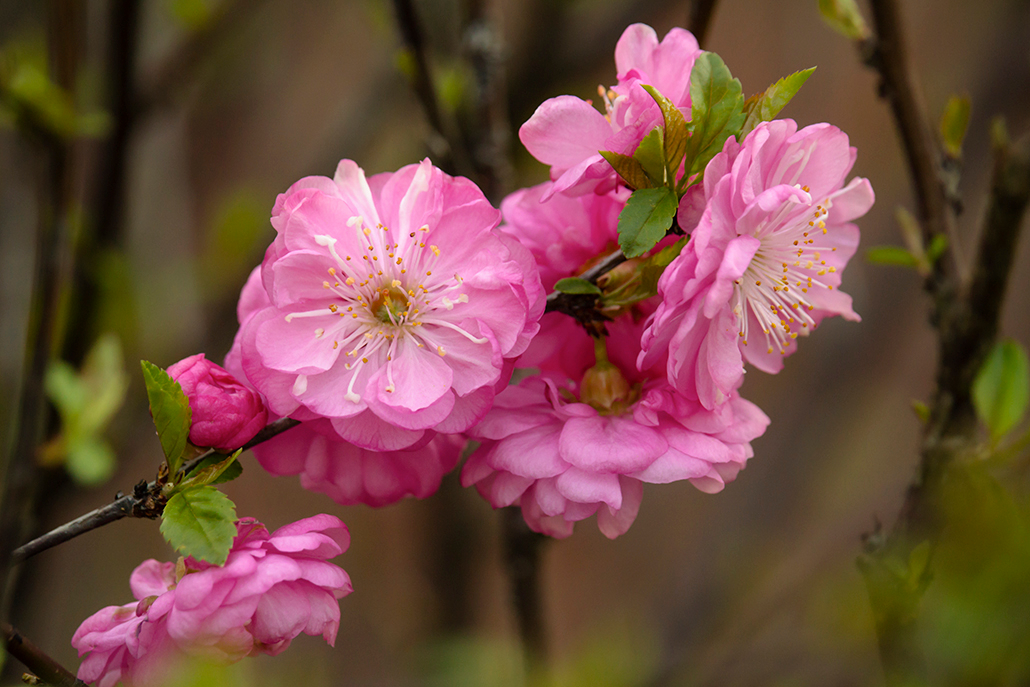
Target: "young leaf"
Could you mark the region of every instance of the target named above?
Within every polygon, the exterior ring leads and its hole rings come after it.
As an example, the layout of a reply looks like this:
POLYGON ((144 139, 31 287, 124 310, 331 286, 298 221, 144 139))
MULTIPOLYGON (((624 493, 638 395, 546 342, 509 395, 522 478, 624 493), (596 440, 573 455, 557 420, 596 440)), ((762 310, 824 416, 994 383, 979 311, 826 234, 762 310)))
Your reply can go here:
POLYGON ((237 530, 234 523, 236 519, 234 503, 225 495, 210 485, 175 493, 168 501, 165 507, 160 528, 162 535, 175 550, 185 556, 189 556, 218 565, 224 565, 237 530))
POLYGON ((643 188, 650 188, 652 185, 639 161, 630 156, 610 151, 598 151, 604 157, 631 189, 635 190, 643 188))
POLYGON ((674 179, 681 163, 689 137, 689 129, 682 113, 672 102, 652 86, 644 84, 643 88, 649 93, 659 106, 663 114, 664 124, 664 153, 670 180, 674 179))
POLYGON ((681 253, 690 237, 683 237, 675 243, 664 248, 650 257, 642 267, 641 273, 643 288, 653 294, 657 294, 657 284, 666 267, 681 253))
POLYGON ((770 121, 785 107, 796 94, 815 70, 815 66, 805 70, 796 72, 780 79, 768 87, 764 92, 748 98, 744 105, 744 110, 746 118, 739 136, 739 141, 761 122, 770 121))
POLYGON ((1006 340, 998 343, 992 351, 978 373, 972 388, 974 405, 980 418, 990 430, 992 441, 996 442, 1017 425, 1026 411, 1030 395, 1030 367, 1025 349, 1016 341, 1006 340))
POLYGON ((819 10, 823 18, 831 28, 850 38, 858 40, 867 38, 870 34, 867 26, 854 0, 819 0, 819 10))
POLYGON ((632 157, 639 162, 642 168, 654 186, 664 186, 667 182, 667 170, 665 162, 663 135, 661 127, 656 127, 647 134, 638 146, 632 157))
POLYGON ((219 454, 212 455, 202 461, 190 471, 188 478, 180 484, 180 488, 184 490, 196 487, 223 483, 234 480, 242 474, 242 466, 237 459, 243 449, 239 449, 230 456, 226 456, 219 454))
POLYGON ((722 149, 724 143, 729 136, 739 134, 745 118, 743 107, 744 102, 740 81, 734 78, 720 57, 713 53, 705 52, 698 57, 691 72, 690 87, 692 101, 691 136, 686 148, 687 176, 703 170, 712 157, 722 149))
POLYGON ((186 447, 192 419, 189 403, 179 384, 168 375, 165 371, 148 361, 141 362, 151 412, 170 471, 174 475, 179 469, 181 457, 186 447))
POLYGON ((619 244, 624 254, 629 258, 638 257, 651 249, 663 238, 670 227, 678 208, 675 190, 665 187, 635 191, 630 197, 626 205, 620 213, 618 222, 619 244))
POLYGON ((87 486, 96 486, 108 480, 114 472, 116 462, 114 452, 106 442, 95 437, 87 436, 69 441, 65 463, 65 467, 72 478, 79 484, 87 486))
POLYGON ((929 246, 926 251, 926 257, 930 265, 933 265, 943 254, 949 245, 947 236, 943 234, 938 234, 933 236, 929 246))
POLYGON ((942 115, 940 123, 940 131, 943 144, 947 153, 953 158, 960 159, 962 145, 969 121, 970 116, 971 102, 969 97, 953 95, 949 100, 942 115))
POLYGON ((868 262, 876 264, 908 267, 917 268, 919 265, 918 261, 912 253, 904 248, 897 246, 881 246, 868 249, 866 253, 866 258, 868 262))
POLYGON ((556 283, 554 289, 562 293, 578 295, 583 294, 599 295, 603 292, 596 285, 584 279, 575 277, 561 279, 556 283))

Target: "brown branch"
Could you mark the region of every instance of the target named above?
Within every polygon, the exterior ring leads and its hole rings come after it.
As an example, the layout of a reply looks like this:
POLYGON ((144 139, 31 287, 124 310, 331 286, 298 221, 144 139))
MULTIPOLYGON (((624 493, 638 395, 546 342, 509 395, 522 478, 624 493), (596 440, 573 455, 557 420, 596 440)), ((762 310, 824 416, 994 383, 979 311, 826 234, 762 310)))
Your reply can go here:
POLYGON ((916 198, 917 216, 923 231, 924 242, 927 246, 935 235, 946 235, 951 245, 947 258, 938 261, 934 271, 927 281, 927 287, 933 295, 941 290, 949 272, 961 273, 957 258, 958 243, 952 204, 948 201, 948 184, 942 173, 943 156, 935 137, 909 57, 898 6, 896 0, 870 0, 876 36, 860 44, 866 63, 878 71, 881 78, 880 95, 889 101, 902 144, 916 198))
POLYGON ((718 0, 691 0, 687 28, 695 37, 701 47, 705 45, 709 28, 717 5, 718 0))
POLYGON ((452 122, 445 118, 438 102, 429 66, 422 26, 414 6, 412 0, 393 0, 398 27, 405 46, 412 59, 413 72, 411 76, 413 89, 422 106, 431 129, 431 135, 428 144, 436 159, 436 165, 448 173, 471 176, 472 170, 458 135, 452 122))
POLYGON ((143 79, 135 105, 137 117, 157 107, 170 104, 174 98, 195 75, 199 67, 224 40, 239 30, 240 23, 254 12, 263 0, 228 0, 220 4, 214 15, 206 25, 195 31, 176 48, 171 55, 155 68, 148 77, 143 79))
POLYGON ((69 671, 23 636, 13 626, 3 622, 2 627, 4 637, 5 647, 8 653, 16 658, 47 684, 57 687, 87 687, 85 683, 79 680, 69 671))
MULTIPOLYGON (((41 552, 88 532, 126 517, 153 518, 160 516, 164 503, 162 499, 160 479, 150 482, 141 482, 130 495, 119 495, 113 502, 70 521, 31 541, 14 551, 14 562, 19 563, 41 552)), ((297 420, 283 418, 272 423, 264 428, 242 448, 246 450, 266 441, 299 424, 297 420)), ((206 458, 222 453, 211 449, 187 463, 182 470, 184 474, 206 458)))
POLYGON ((511 586, 512 602, 516 612, 518 629, 530 678, 542 670, 547 660, 547 646, 540 590, 540 560, 541 546, 548 538, 529 529, 518 506, 500 509, 505 562, 511 586))

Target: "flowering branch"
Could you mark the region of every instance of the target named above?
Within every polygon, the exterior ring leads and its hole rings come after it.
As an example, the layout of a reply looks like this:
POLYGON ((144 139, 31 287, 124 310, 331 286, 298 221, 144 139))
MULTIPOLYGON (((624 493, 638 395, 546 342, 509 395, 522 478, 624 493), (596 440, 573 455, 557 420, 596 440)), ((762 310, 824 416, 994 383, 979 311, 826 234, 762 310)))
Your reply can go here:
MULTIPOLYGON (((119 495, 113 502, 94 510, 58 527, 15 550, 13 554, 14 563, 21 562, 39 553, 87 532, 129 516, 140 518, 155 518, 161 515, 164 503, 161 494, 162 485, 156 480, 148 483, 141 481, 130 495, 119 495)), ((266 441, 299 424, 297 420, 283 418, 268 425, 260 431, 242 449, 246 450, 266 441)), ((187 472, 206 458, 222 452, 211 449, 198 456, 183 466, 183 471, 187 472)))
POLYGON ((6 651, 20 661, 47 684, 57 687, 86 687, 86 683, 79 680, 69 671, 23 636, 13 626, 3 622, 2 629, 6 651))
POLYGON ((917 606, 931 575, 927 565, 915 586, 888 571, 891 558, 907 565, 919 545, 935 546, 943 525, 939 511, 940 488, 946 472, 958 457, 973 450, 977 441, 977 419, 971 396, 972 384, 996 338, 1001 308, 1026 205, 1030 199, 1030 137, 1025 137, 1015 145, 996 140, 996 158, 990 201, 970 280, 964 279, 955 256, 954 204, 949 202, 947 182, 942 175, 941 152, 934 138, 907 59, 895 0, 872 0, 872 9, 878 37, 861 43, 868 63, 880 72, 882 94, 890 101, 915 189, 918 213, 925 241, 944 235, 952 242, 952 263, 937 262, 925 285, 933 297, 931 320, 937 330, 939 354, 936 387, 922 441, 919 474, 907 493, 899 516, 889 533, 876 532, 866 538, 864 555, 859 560, 873 607, 882 662, 889 685, 915 685, 927 683, 927 670, 916 627, 917 606))

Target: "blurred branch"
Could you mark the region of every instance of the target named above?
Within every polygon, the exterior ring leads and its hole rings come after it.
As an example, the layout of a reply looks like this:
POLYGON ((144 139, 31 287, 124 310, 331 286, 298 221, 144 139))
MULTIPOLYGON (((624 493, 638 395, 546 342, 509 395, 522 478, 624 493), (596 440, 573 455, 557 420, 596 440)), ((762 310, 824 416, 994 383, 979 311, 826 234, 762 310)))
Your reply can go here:
POLYGON ((476 129, 472 153, 482 191, 497 206, 510 187, 513 172, 509 151, 511 134, 508 116, 507 89, 505 73, 504 47, 496 29, 490 19, 487 5, 489 0, 468 0, 469 21, 464 33, 464 40, 476 80, 476 129))
POLYGON ((196 74, 198 68, 225 39, 238 31, 242 21, 252 14, 264 0, 226 0, 217 7, 214 15, 206 25, 194 32, 146 78, 135 103, 136 116, 143 115, 158 106, 170 104, 171 100, 196 74))
POLYGON ((703 47, 705 45, 708 32, 717 4, 718 0, 691 0, 690 5, 689 16, 686 28, 694 35, 697 40, 699 45, 703 47))
POLYGON ((436 165, 450 174, 470 175, 471 171, 469 162, 453 125, 445 119, 439 104, 429 68, 425 42, 421 24, 414 7, 412 0, 393 0, 398 27, 403 41, 412 61, 412 86, 422 106, 431 129, 429 146, 437 158, 436 165))
POLYGON ((545 536, 530 530, 517 506, 500 509, 505 562, 511 586, 512 600, 516 612, 519 634, 524 652, 528 673, 531 678, 547 664, 547 644, 543 616, 540 583, 540 554, 542 544, 547 540, 545 536))
POLYGON ((927 288, 936 299, 946 288, 948 273, 954 271, 961 277, 962 269, 958 255, 959 246, 952 205, 948 199, 948 183, 942 172, 942 154, 934 134, 912 67, 896 0, 871 0, 871 6, 876 36, 858 43, 865 63, 880 74, 880 96, 888 100, 900 136, 916 197, 917 214, 923 233, 924 245, 929 245, 935 235, 946 235, 951 245, 946 258, 936 262, 934 271, 927 280, 927 288))
MULTIPOLYGON (((157 481, 149 482, 141 481, 130 495, 118 495, 113 502, 70 521, 31 541, 13 552, 14 562, 19 563, 41 552, 88 532, 126 517, 148 518, 152 519, 160 516, 164 505, 161 492, 162 485, 157 481)), ((266 426, 242 448, 246 450, 266 441, 299 424, 297 420, 283 418, 266 426)), ((223 452, 210 449, 183 466, 183 473, 187 472, 206 458, 223 452)))
POLYGON ((57 687, 87 687, 85 683, 79 680, 70 672, 41 650, 30 641, 22 636, 16 629, 7 623, 3 623, 2 628, 4 639, 4 645, 8 653, 16 658, 47 684, 57 687))
MULTIPOLYGON (((0 618, 6 617, 8 608, 8 591, 14 548, 27 531, 36 491, 37 466, 36 453, 42 433, 45 409, 43 382, 53 347, 58 317, 58 304, 71 260, 69 253, 68 221, 74 183, 71 142, 57 134, 46 138, 42 145, 45 171, 39 194, 39 220, 31 301, 21 379, 21 390, 15 421, 16 435, 6 467, 0 516, 0 618)), ((50 4, 49 44, 51 51, 51 67, 56 83, 69 91, 74 81, 79 44, 80 8, 75 0, 53 0, 50 4)))
POLYGON ((939 355, 934 394, 922 441, 919 474, 908 490, 898 518, 889 532, 877 531, 866 537, 864 554, 859 560, 873 608, 881 659, 889 686, 927 685, 927 668, 917 630, 918 605, 931 576, 929 564, 915 572, 916 580, 897 575, 896 570, 910 570, 917 546, 928 546, 930 557, 943 528, 939 504, 941 487, 948 469, 963 456, 973 454, 978 443, 977 420, 971 396, 972 383, 996 339, 1000 314, 1022 221, 1030 194, 1030 136, 1013 145, 1006 140, 996 140, 996 158, 988 209, 968 284, 961 275, 955 248, 954 203, 949 202, 947 184, 941 172, 942 154, 933 135, 907 57, 896 3, 892 0, 871 1, 877 37, 861 44, 868 63, 881 73, 881 93, 890 101, 915 189, 919 216, 925 242, 942 235, 951 241, 950 264, 938 260, 925 285, 933 298, 931 320, 937 331, 939 355))

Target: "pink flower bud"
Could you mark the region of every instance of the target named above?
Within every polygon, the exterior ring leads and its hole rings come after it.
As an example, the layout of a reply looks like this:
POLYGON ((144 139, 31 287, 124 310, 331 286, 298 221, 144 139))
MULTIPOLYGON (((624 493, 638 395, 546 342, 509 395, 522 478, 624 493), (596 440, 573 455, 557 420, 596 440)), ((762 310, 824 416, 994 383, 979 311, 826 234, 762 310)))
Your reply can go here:
POLYGON ((167 373, 180 384, 189 401, 192 412, 192 425, 189 438, 194 445, 224 450, 233 450, 242 446, 267 424, 267 411, 257 393, 241 384, 226 370, 209 360, 202 353, 183 359, 168 368, 167 373))

